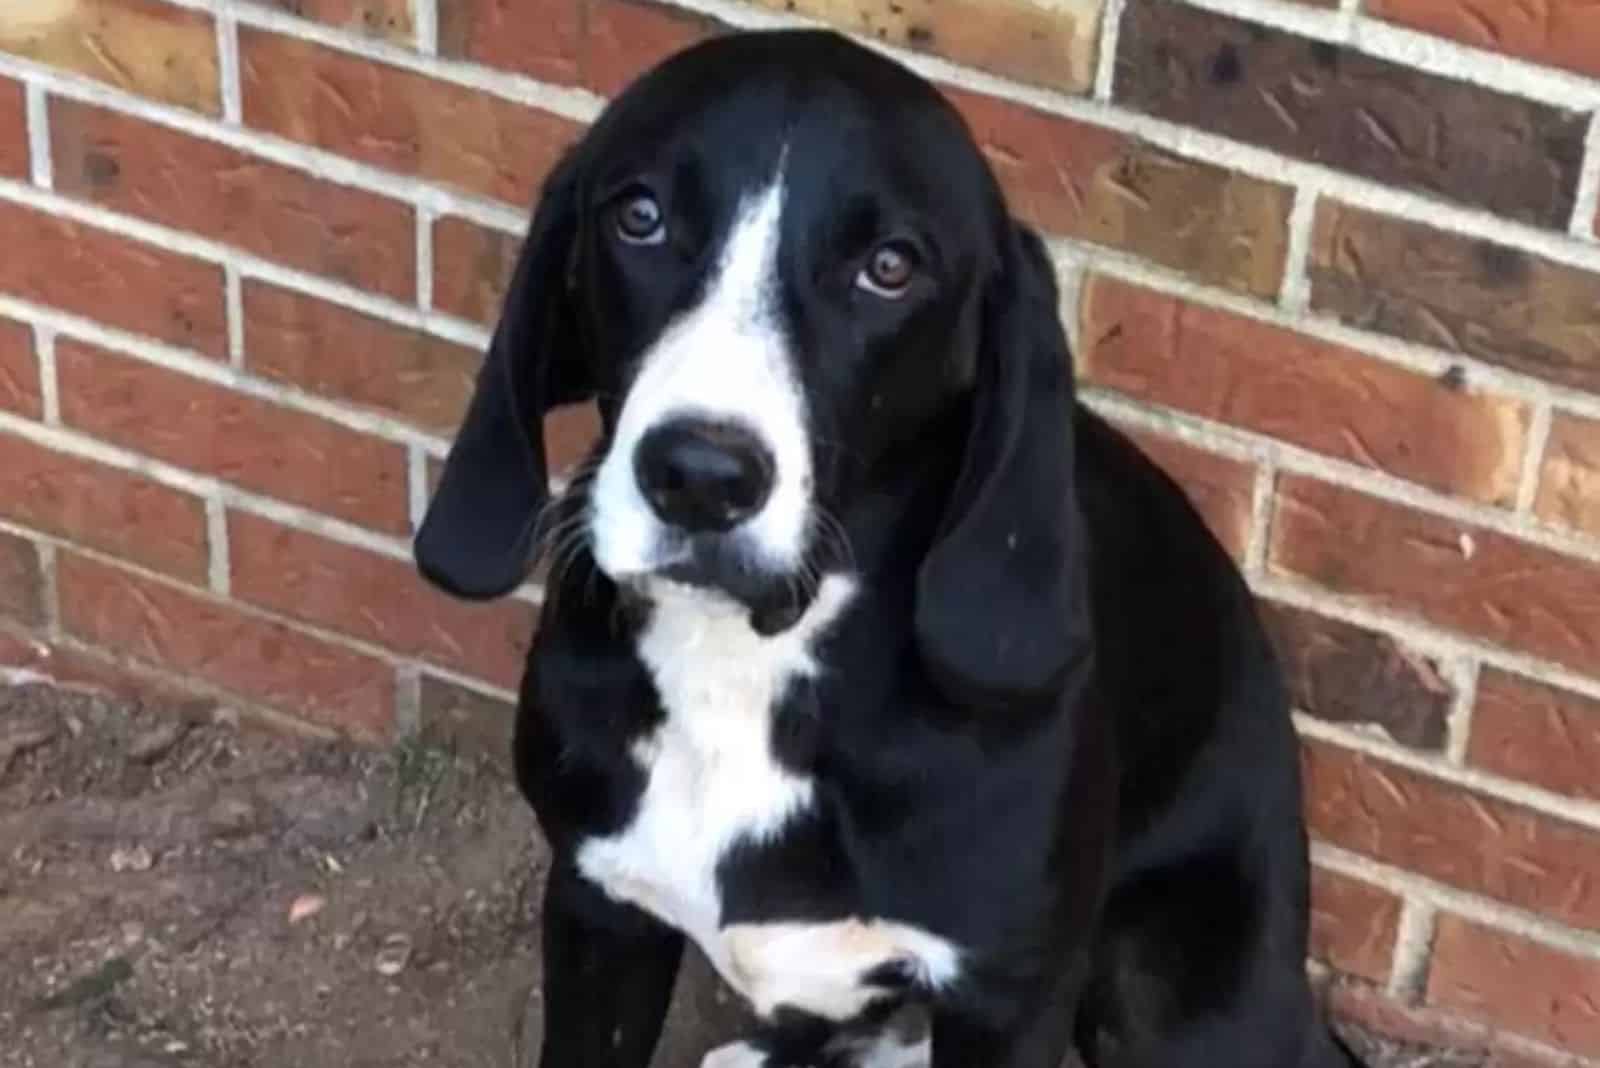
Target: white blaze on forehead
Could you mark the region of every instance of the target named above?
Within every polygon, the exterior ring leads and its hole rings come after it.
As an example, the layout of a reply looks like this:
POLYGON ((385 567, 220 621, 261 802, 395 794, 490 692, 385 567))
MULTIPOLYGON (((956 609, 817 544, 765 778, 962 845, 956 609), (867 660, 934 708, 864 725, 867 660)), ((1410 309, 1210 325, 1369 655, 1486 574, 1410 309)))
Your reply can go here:
POLYGON ((602 568, 613 575, 644 571, 673 562, 655 558, 662 528, 634 484, 633 452, 648 430, 678 416, 736 422, 755 432, 772 454, 776 473, 772 493, 762 510, 739 529, 750 538, 751 549, 771 567, 797 566, 808 520, 811 467, 804 402, 779 306, 778 258, 784 199, 782 165, 771 183, 741 202, 699 302, 671 323, 645 354, 622 408, 614 441, 597 475, 593 497, 595 557, 602 568))

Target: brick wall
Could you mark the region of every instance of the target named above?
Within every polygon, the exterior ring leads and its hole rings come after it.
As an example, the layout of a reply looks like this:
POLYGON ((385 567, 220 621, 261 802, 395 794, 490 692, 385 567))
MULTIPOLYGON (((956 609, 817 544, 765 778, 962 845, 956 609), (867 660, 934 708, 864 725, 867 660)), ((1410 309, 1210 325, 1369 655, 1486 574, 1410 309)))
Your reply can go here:
MULTIPOLYGON (((538 592, 476 608, 435 596, 412 574, 407 543, 470 386, 533 187, 554 156, 643 63, 720 28, 820 19, 877 40, 950 89, 1023 213, 1052 237, 1089 402, 1129 429, 1186 484, 1261 595, 1297 696, 1315 837, 1316 953, 1339 1009, 1403 1034, 1452 1037, 1509 1064, 1600 1061, 1600 7, 1586 0, 805 0, 685 0, 682 7, 615 0, 33 0, 0 8, 0 668, 6 678, 202 696, 290 727, 381 740, 419 731, 445 736, 502 726, 538 592)), ((558 456, 572 458, 590 432, 584 415, 552 416, 558 456)))

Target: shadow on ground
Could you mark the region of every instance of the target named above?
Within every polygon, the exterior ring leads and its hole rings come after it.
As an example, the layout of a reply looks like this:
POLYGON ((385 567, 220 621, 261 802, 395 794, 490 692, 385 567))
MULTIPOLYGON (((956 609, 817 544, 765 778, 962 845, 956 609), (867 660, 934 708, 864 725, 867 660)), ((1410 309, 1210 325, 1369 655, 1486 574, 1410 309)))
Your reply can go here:
MULTIPOLYGON (((537 893, 547 861, 529 814, 499 765, 494 744, 474 754, 416 742, 388 754, 294 742, 235 727, 210 706, 151 709, 38 687, 0 688, 0 961, 0 1064, 12 1068, 155 1068, 293 1065, 302 1068, 426 1065, 522 1068, 540 1029, 537 893)), ((696 958, 686 973, 657 1066, 694 1068, 706 1049, 739 1034, 740 1011, 696 958)), ((1382 1065, 1466 1068, 1471 1058, 1362 1044, 1382 1065)))

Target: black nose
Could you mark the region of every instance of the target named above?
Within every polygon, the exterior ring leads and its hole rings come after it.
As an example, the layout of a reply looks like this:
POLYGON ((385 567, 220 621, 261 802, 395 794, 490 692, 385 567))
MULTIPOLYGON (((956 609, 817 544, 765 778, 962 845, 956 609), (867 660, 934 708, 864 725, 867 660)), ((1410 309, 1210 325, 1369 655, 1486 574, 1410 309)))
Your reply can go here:
POLYGON ((654 511, 665 522, 692 532, 718 532, 728 530, 760 510, 772 489, 773 461, 768 449, 750 432, 732 425, 683 419, 665 423, 647 432, 637 446, 634 457, 635 475, 640 489, 654 511))

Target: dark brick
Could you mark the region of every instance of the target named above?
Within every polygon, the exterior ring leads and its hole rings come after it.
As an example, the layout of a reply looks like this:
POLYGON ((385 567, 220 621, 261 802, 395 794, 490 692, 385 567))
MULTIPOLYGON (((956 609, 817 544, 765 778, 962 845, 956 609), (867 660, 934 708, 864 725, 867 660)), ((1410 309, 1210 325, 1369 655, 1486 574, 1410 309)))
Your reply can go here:
POLYGON ((488 759, 501 766, 509 766, 516 708, 510 703, 426 674, 421 679, 420 714, 420 733, 424 741, 463 755, 488 759))
POLYGON ((1445 78, 1225 16, 1161 0, 1136 0, 1125 15, 1117 60, 1116 95, 1119 102, 1172 121, 1192 125, 1389 184, 1427 192, 1528 223, 1565 229, 1571 214, 1583 157, 1588 116, 1445 78))
POLYGON ((45 618, 43 581, 37 548, 32 541, 0 531, 0 616, 8 617, 31 627, 41 625, 45 618))
POLYGON ((1451 687, 1440 675, 1436 663, 1387 636, 1275 602, 1263 601, 1260 607, 1296 707, 1314 717, 1333 722, 1376 725, 1397 742, 1419 749, 1442 750, 1453 693, 1451 687))
POLYGON ((1313 308, 1356 326, 1464 354, 1565 385, 1600 392, 1600 330, 1595 330, 1596 307, 1600 305, 1600 276, 1536 257, 1521 251, 1325 200, 1319 207, 1309 264, 1313 308))

